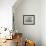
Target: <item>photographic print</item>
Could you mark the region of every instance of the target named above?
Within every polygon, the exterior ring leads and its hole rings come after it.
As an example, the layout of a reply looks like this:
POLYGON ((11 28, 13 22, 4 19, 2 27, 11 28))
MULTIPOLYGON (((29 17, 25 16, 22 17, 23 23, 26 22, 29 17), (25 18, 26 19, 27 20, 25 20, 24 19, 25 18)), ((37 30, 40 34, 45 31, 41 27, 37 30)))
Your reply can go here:
POLYGON ((35 23, 35 15, 24 15, 23 18, 23 24, 26 25, 34 25, 35 23))

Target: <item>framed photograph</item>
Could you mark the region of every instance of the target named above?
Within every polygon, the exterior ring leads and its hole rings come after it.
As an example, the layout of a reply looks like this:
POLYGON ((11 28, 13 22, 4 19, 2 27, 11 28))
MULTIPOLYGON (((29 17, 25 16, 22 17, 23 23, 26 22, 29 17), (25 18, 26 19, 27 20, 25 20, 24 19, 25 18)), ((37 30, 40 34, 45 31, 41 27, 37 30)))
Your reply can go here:
POLYGON ((35 15, 24 15, 23 18, 23 24, 26 25, 34 25, 35 23, 35 15))

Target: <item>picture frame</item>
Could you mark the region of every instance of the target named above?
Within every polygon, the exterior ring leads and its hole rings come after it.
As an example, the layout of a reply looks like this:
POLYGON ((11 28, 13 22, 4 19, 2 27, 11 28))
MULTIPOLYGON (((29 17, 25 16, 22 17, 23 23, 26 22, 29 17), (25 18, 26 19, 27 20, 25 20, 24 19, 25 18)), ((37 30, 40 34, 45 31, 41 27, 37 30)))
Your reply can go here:
POLYGON ((35 15, 23 15, 23 24, 26 25, 35 25, 35 15))

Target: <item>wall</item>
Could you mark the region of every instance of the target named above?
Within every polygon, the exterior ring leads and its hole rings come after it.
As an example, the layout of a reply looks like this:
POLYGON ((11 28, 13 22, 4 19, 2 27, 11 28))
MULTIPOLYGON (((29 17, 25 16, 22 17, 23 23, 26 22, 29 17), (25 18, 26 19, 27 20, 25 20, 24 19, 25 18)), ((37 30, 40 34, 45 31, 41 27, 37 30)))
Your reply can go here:
POLYGON ((12 8, 13 4, 17 1, 15 0, 0 0, 0 27, 6 27, 10 29, 12 28, 12 8))
POLYGON ((42 2, 41 9, 41 34, 42 46, 46 46, 46 0, 42 0, 41 4, 42 2))
POLYGON ((30 39, 35 41, 36 46, 41 46, 41 24, 40 26, 41 22, 40 20, 41 16, 41 0, 22 0, 22 3, 21 1, 21 0, 20 0, 19 4, 17 3, 15 3, 15 5, 13 7, 14 21, 15 19, 14 25, 15 23, 15 30, 18 30, 18 32, 22 32, 23 33, 23 37, 26 38, 30 39), (35 25, 24 25, 23 22, 23 15, 35 15, 35 25), (16 5, 17 5, 17 6, 16 7, 16 5))

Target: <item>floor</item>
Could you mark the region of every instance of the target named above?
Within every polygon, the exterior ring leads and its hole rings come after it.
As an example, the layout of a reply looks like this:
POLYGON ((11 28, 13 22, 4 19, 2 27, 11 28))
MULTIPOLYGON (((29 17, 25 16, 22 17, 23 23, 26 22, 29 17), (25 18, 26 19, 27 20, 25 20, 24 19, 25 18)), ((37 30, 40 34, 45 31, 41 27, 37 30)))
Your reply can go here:
POLYGON ((15 41, 15 39, 11 40, 6 40, 6 42, 2 43, 0 46, 16 46, 15 41))

